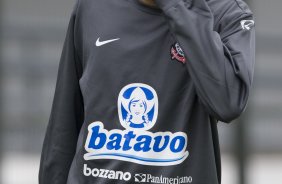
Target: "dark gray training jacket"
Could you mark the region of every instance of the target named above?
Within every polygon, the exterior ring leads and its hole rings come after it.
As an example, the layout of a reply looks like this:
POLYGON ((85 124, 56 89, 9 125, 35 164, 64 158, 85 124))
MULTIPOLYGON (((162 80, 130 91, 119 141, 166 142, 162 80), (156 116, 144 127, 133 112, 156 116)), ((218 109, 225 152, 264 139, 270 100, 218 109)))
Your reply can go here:
POLYGON ((77 0, 71 15, 59 65, 56 87, 51 113, 43 145, 39 174, 39 184, 94 184, 153 183, 176 184, 184 183, 201 184, 221 184, 221 165, 217 126, 219 121, 228 123, 237 118, 246 108, 253 81, 255 58, 255 26, 254 16, 248 5, 243 0, 155 0, 158 8, 145 5, 140 0, 77 0))

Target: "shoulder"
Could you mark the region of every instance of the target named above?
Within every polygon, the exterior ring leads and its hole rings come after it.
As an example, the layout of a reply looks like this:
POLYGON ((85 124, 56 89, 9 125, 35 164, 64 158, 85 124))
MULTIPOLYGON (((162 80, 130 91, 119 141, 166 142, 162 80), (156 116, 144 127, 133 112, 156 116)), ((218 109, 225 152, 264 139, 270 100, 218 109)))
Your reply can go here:
POLYGON ((239 18, 241 17, 245 17, 253 15, 253 13, 249 6, 245 1, 241 0, 206 0, 214 16, 214 21, 216 30, 221 30, 221 27, 223 27, 229 23, 232 22, 234 22, 234 20, 239 18))
POLYGON ((219 17, 227 13, 240 14, 253 14, 248 4, 243 0, 206 0, 206 1, 215 15, 218 17, 219 17))

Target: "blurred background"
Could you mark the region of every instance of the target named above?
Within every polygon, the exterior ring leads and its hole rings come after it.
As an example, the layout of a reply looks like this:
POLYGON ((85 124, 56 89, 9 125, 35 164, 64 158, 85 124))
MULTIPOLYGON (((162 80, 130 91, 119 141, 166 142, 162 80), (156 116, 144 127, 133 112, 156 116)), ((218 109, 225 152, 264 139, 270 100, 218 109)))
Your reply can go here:
MULTIPOLYGON (((59 61, 67 26, 75 0, 0 0, 0 184, 38 184, 38 172, 41 149, 51 109, 59 61)), ((254 85, 246 111, 240 118, 230 124, 220 123, 219 128, 222 157, 222 184, 282 184, 282 71, 282 24, 281 20, 282 14, 281 10, 282 0, 247 0, 246 2, 254 13, 256 21, 256 42, 257 46, 254 85)))

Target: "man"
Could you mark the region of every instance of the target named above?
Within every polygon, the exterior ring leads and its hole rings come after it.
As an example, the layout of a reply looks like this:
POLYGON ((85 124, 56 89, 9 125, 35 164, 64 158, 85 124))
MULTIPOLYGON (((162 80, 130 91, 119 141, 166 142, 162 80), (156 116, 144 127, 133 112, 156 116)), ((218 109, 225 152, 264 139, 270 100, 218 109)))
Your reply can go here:
POLYGON ((79 184, 164 183, 177 184, 181 183, 208 184, 221 184, 221 172, 220 153, 217 130, 217 123, 220 121, 228 123, 237 118, 246 108, 253 80, 255 57, 255 30, 253 13, 245 2, 240 0, 142 0, 102 1, 78 0, 72 12, 61 57, 52 109, 42 151, 39 174, 39 184, 79 184))

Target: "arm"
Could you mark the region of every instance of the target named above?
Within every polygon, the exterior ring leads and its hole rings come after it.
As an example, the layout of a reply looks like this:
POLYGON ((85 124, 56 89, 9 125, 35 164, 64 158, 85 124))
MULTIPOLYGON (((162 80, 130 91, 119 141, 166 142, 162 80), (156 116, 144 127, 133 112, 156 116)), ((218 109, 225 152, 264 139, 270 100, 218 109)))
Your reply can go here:
POLYGON ((81 66, 78 59, 74 44, 74 28, 76 16, 76 5, 71 15, 62 51, 60 60, 54 97, 51 112, 43 145, 40 162, 39 174, 38 178, 39 180, 39 184, 66 184, 68 173, 73 157, 75 153, 78 136, 84 118, 83 101, 79 85, 79 78, 81 74, 81 66))
POLYGON ((218 9, 220 11, 225 12, 219 23, 224 25, 223 29, 219 32, 214 31, 214 16, 206 1, 211 0, 155 0, 156 4, 163 10, 170 29, 181 46, 188 61, 185 65, 195 86, 198 97, 209 113, 218 120, 225 122, 230 122, 241 114, 245 110, 253 79, 255 56, 255 34, 254 23, 249 25, 250 29, 242 28, 240 20, 253 20, 253 13, 246 7, 247 11, 238 6, 235 0, 229 2, 233 4, 233 9, 224 10, 218 9))

